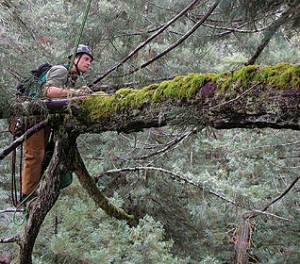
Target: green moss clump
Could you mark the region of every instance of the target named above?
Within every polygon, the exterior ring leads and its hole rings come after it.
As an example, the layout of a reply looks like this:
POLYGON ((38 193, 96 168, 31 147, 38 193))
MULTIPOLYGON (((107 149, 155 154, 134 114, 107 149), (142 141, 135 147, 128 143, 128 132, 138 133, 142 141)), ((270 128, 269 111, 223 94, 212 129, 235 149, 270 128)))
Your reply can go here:
POLYGON ((155 89, 159 85, 152 85, 140 90, 131 88, 125 88, 119 89, 114 95, 109 95, 101 93, 97 96, 89 97, 84 100, 81 105, 84 111, 88 116, 91 120, 95 120, 109 115, 109 114, 124 110, 125 109, 136 108, 148 102, 151 103, 155 89))
POLYGON ((131 88, 125 88, 118 90, 116 93, 116 100, 115 105, 116 103, 116 109, 119 110, 129 107, 132 107, 130 106, 134 105, 135 97, 138 90, 131 88))
POLYGON ((127 96, 127 95, 136 91, 135 89, 131 88, 122 88, 120 89, 115 92, 116 98, 123 98, 127 96))
POLYGON ((160 83, 155 92, 153 96, 153 100, 156 101, 161 100, 159 99, 164 99, 164 91, 168 86, 170 81, 164 81, 160 83))
POLYGON ((112 112, 115 109, 116 105, 116 95, 108 95, 100 93, 99 96, 95 96, 86 98, 82 103, 81 105, 83 109, 83 111, 87 114, 86 117, 92 119, 90 120, 95 120, 99 118, 100 117, 105 116, 112 112))
POLYGON ((291 87, 291 86, 296 88, 300 86, 300 67, 298 64, 297 66, 290 64, 286 64, 283 63, 272 66, 269 66, 261 67, 258 72, 254 80, 254 81, 259 82, 264 82, 271 86, 280 88, 285 89, 291 87))
POLYGON ((153 95, 158 86, 158 84, 152 84, 148 86, 147 86, 142 89, 134 89, 130 88, 126 89, 121 89, 116 92, 117 97, 115 98, 119 100, 119 101, 117 105, 119 111, 120 110, 130 107, 128 108, 134 108, 139 107, 148 102, 151 102, 152 100, 153 95))
POLYGON ((135 107, 139 107, 145 104, 146 103, 150 103, 153 101, 153 97, 155 92, 155 87, 157 88, 159 86, 157 85, 149 87, 147 87, 143 88, 145 89, 137 90, 137 92, 135 98, 134 104, 130 106, 135 107))
POLYGON ((253 79, 255 78, 259 66, 255 65, 250 65, 233 72, 231 75, 229 73, 226 77, 226 79, 221 85, 221 87, 222 91, 226 91, 233 92, 234 89, 242 87, 248 87, 253 83, 253 79))
POLYGON ((172 99, 177 98, 179 99, 186 98, 190 99, 195 97, 195 96, 203 85, 206 82, 213 79, 214 75, 210 74, 201 74, 193 73, 186 76, 178 76, 170 81, 165 81, 159 84, 159 85, 153 96, 153 100, 156 101, 167 99, 172 99))
POLYGON ((209 78, 208 75, 203 74, 199 74, 193 73, 194 74, 189 74, 183 81, 182 89, 180 94, 180 98, 185 98, 183 97, 190 98, 194 97, 199 90, 203 85, 209 78))
POLYGON ((256 83, 261 82, 267 83, 270 86, 276 87, 280 88, 285 89, 289 87, 295 87, 300 89, 300 65, 295 65, 282 63, 277 65, 269 66, 264 66, 252 65, 244 67, 234 72, 230 73, 222 74, 214 77, 213 79, 218 85, 222 91, 230 94, 234 94, 234 91, 242 89, 243 90, 247 89, 256 83))
POLYGON ((171 81, 164 87, 163 94, 163 98, 178 98, 179 96, 182 83, 181 82, 171 81))
POLYGON ((160 84, 154 83, 156 84, 151 84, 147 86, 142 89, 143 90, 146 92, 151 91, 155 91, 159 85, 160 84))
POLYGON ((284 69, 282 72, 278 72, 278 74, 276 75, 270 76, 269 80, 268 78, 268 83, 273 86, 276 86, 282 88, 287 88, 291 86, 300 86, 300 66, 292 66, 292 65, 289 67, 284 69))

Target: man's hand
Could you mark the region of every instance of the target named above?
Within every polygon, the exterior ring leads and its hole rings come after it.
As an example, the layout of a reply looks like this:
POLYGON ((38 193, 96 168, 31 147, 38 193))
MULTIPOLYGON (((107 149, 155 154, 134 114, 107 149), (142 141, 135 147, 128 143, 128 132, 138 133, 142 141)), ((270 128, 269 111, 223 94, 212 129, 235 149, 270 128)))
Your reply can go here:
POLYGON ((88 95, 93 93, 93 90, 91 89, 87 86, 83 86, 79 89, 67 89, 68 93, 68 96, 79 96, 88 95))
POLYGON ((94 93, 93 92, 93 90, 87 86, 83 86, 79 89, 78 93, 79 91, 79 95, 86 95, 94 93))

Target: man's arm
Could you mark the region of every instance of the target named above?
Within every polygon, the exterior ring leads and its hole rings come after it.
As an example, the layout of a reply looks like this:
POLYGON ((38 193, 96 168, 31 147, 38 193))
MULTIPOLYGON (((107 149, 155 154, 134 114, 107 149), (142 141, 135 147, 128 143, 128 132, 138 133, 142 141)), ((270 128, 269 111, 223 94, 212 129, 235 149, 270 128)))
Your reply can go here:
POLYGON ((64 66, 60 65, 57 65, 52 67, 49 71, 46 76, 46 82, 44 86, 43 92, 44 96, 46 96, 50 98, 57 98, 71 96, 75 96, 82 95, 82 91, 73 89, 68 89, 64 88, 65 85, 67 81, 68 75, 68 71, 64 66))
POLYGON ((82 94, 80 90, 71 89, 61 88, 53 86, 49 86, 44 88, 44 95, 50 98, 58 98, 72 96, 77 96, 82 94))

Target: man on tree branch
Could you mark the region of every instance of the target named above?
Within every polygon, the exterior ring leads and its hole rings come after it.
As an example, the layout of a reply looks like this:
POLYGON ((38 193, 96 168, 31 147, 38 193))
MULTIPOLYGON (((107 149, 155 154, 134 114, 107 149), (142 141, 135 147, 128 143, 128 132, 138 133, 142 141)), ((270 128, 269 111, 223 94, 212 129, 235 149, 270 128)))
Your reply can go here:
MULTIPOLYGON (((86 73, 89 69, 90 65, 93 60, 93 55, 91 50, 88 46, 80 44, 77 49, 73 48, 68 56, 69 62, 75 52, 75 56, 74 63, 69 71, 69 65, 55 65, 46 73, 46 81, 43 87, 43 95, 50 98, 58 98, 70 96, 78 96, 92 93, 92 90, 86 86, 81 86, 81 89, 75 89, 78 77, 86 73)), ((21 200, 25 200, 29 196, 35 193, 41 177, 46 147, 49 142, 49 138, 51 131, 50 127, 47 127, 35 133, 24 142, 24 165, 22 173, 22 196, 21 200)))

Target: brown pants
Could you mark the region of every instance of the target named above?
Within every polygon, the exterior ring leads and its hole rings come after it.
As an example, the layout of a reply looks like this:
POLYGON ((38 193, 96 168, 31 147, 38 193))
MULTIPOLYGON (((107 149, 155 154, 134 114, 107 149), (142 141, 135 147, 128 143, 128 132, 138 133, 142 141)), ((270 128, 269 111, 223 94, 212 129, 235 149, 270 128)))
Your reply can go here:
POLYGON ((43 163, 46 145, 47 145, 50 132, 50 128, 46 128, 37 132, 27 139, 25 141, 23 145, 24 147, 24 164, 22 172, 22 193, 26 195, 30 194, 38 185, 41 178, 42 165, 43 163))

